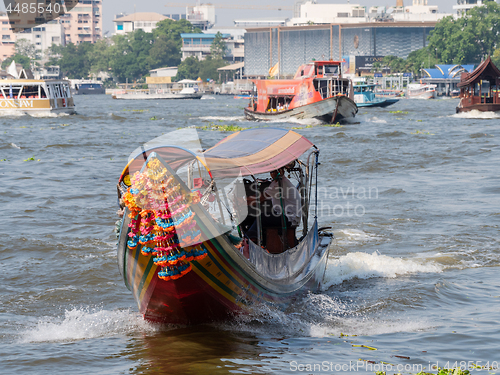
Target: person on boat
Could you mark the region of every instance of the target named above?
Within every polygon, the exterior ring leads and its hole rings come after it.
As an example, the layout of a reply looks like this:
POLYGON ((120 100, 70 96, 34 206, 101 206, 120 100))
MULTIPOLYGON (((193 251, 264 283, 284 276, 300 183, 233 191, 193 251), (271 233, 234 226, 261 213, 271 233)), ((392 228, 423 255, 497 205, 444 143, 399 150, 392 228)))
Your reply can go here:
MULTIPOLYGON (((272 205, 272 209, 269 214, 261 213, 261 222, 262 228, 275 227, 282 227, 284 218, 286 228, 296 227, 300 224, 301 216, 301 200, 300 193, 288 178, 284 176, 284 167, 270 172, 272 180, 271 184, 264 191, 260 198, 262 202, 265 199, 271 199, 272 205)), ((257 242, 257 230, 258 232, 257 220, 256 220, 249 229, 246 234, 253 242, 257 242)))

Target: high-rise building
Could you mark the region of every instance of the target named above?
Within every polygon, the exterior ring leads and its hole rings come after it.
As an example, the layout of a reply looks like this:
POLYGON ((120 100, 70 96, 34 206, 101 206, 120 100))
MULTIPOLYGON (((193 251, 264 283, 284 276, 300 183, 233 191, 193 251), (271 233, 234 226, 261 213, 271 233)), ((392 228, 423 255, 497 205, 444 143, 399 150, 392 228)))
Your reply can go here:
POLYGON ((78 4, 69 12, 59 17, 59 21, 64 27, 65 38, 67 43, 79 44, 85 42, 95 43, 98 39, 102 38, 102 0, 79 0, 78 4))
POLYGON ((16 39, 16 35, 13 31, 7 13, 1 11, 0 16, 0 22, 2 29, 1 28, 0 49, 0 60, 2 61, 14 54, 15 43, 16 39))

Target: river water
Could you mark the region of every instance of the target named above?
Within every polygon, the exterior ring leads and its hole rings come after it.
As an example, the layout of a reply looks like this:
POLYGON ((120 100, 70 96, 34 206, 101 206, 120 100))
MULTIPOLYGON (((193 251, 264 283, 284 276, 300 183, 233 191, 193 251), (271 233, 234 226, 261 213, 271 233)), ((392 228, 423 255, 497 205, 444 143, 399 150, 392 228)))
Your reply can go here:
MULTIPOLYGON (((242 109, 246 102, 228 97, 196 101, 115 101, 108 96, 76 97, 78 115, 40 118, 13 115, 0 118, 0 271, 3 279, 0 289, 0 361, 2 374, 292 374, 373 373, 381 369, 391 373, 415 373, 432 367, 486 365, 491 369, 473 370, 478 373, 499 373, 500 263, 499 225, 500 221, 500 118, 490 114, 455 115, 456 100, 403 100, 385 109, 361 109, 353 123, 331 128, 316 122, 265 124, 276 127, 292 128, 309 138, 321 149, 319 226, 333 226, 336 240, 331 247, 323 291, 307 295, 286 313, 264 308, 230 323, 187 327, 158 327, 142 321, 132 296, 123 283, 116 264, 116 183, 130 152, 148 140, 181 127, 192 126, 234 125, 244 127, 263 126, 243 120, 242 109)), ((204 146, 209 146, 231 133, 201 130, 204 146)))

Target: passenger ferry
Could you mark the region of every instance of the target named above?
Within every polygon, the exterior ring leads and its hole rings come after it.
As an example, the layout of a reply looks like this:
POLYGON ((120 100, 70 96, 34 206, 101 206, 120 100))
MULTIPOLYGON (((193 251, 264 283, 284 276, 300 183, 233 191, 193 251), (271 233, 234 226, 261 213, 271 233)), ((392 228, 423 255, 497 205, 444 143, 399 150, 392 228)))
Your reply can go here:
POLYGON ((0 81, 0 112, 14 111, 29 114, 35 114, 64 113, 71 114, 75 113, 75 105, 71 94, 69 81, 63 80, 47 80, 25 79, 5 79, 0 81))
POLYGON ((433 99, 437 97, 436 89, 437 85, 432 84, 420 83, 416 83, 412 84, 409 84, 407 90, 406 94, 406 98, 413 99, 433 99))
POLYGON ((264 79, 252 80, 256 87, 256 94, 251 98, 249 106, 244 109, 245 117, 250 120, 264 121, 269 120, 286 120, 290 118, 300 119, 315 118, 328 122, 333 122, 346 118, 353 118, 358 111, 354 98, 352 80, 342 77, 340 61, 314 61, 314 62, 302 65, 298 69, 293 79, 264 79))

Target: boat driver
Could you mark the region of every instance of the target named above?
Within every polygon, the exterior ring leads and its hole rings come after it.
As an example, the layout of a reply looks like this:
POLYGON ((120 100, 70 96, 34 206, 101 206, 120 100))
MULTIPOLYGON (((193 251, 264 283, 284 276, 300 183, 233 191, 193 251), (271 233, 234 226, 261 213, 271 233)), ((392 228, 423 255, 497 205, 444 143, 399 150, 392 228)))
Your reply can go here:
MULTIPOLYGON (((271 184, 264 191, 260 200, 271 199, 272 203, 272 211, 266 215, 263 211, 261 215, 261 222, 262 228, 273 227, 282 227, 282 218, 284 216, 285 222, 287 228, 296 227, 300 224, 301 216, 301 200, 300 193, 288 178, 284 176, 284 167, 270 172, 272 180, 271 184), (284 215, 282 214, 284 210, 284 215)), ((258 229, 256 220, 247 232, 247 237, 256 243, 258 229)))

